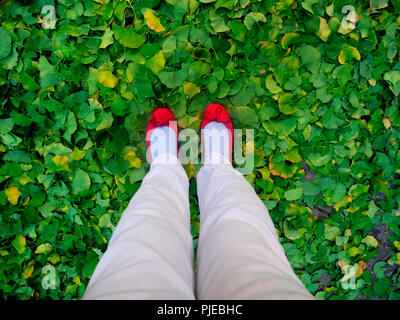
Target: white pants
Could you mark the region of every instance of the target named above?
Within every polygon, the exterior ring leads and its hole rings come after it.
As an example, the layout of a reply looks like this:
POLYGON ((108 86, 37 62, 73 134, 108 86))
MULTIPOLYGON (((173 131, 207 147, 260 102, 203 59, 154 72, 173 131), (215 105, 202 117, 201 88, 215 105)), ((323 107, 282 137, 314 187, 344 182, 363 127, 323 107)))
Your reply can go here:
POLYGON ((189 182, 185 171, 178 160, 173 164, 160 164, 154 161, 140 188, 131 200, 115 230, 107 249, 96 268, 85 293, 83 299, 295 299, 313 299, 312 295, 308 292, 293 271, 278 240, 273 223, 266 208, 253 189, 240 173, 230 165, 221 165, 203 166, 197 174, 197 184, 200 212, 200 233, 196 284, 193 265, 193 243, 190 228, 190 214, 188 196, 189 182))

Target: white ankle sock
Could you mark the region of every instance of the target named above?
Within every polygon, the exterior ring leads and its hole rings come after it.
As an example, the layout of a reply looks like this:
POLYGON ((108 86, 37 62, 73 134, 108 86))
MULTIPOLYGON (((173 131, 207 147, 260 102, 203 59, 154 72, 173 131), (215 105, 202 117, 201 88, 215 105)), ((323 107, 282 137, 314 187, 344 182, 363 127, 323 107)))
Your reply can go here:
POLYGON ((163 127, 158 127, 154 129, 151 133, 150 140, 150 150, 153 163, 159 157, 164 159, 169 157, 173 158, 177 158, 177 136, 175 131, 171 128, 167 126, 161 126, 163 127))
POLYGON ((230 146, 229 131, 223 123, 212 121, 204 127, 203 131, 204 163, 209 164, 230 163, 230 146))

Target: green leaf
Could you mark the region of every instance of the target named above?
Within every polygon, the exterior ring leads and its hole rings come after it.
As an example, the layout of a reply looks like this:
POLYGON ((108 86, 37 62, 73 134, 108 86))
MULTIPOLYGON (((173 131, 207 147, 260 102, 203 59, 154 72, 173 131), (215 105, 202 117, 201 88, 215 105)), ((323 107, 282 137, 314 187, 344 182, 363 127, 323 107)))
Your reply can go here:
POLYGON ((376 10, 386 8, 388 5, 389 0, 370 0, 370 6, 372 10, 376 10))
POLYGON ((385 277, 378 279, 374 284, 373 288, 375 293, 380 297, 383 298, 393 290, 392 286, 392 282, 389 278, 385 277))
POLYGON ((42 89, 59 84, 62 80, 58 73, 56 71, 54 66, 49 63, 45 56, 40 56, 39 62, 38 64, 38 68, 40 72, 40 85, 42 89))
POLYGON ((0 119, 0 134, 4 134, 9 132, 13 129, 14 125, 14 122, 12 118, 8 118, 6 119, 0 119))
POLYGON ((373 236, 369 235, 368 235, 364 238, 363 238, 361 242, 366 244, 372 247, 376 248, 378 246, 378 242, 373 236))
POLYGON ((258 122, 258 117, 254 110, 246 106, 239 106, 232 108, 230 112, 230 115, 233 119, 238 121, 243 125, 257 126, 258 122))
POLYGON ((0 59, 2 59, 8 56, 11 52, 11 43, 12 43, 10 35, 4 27, 0 27, 0 59))
POLYGON ((99 220, 99 227, 102 228, 106 227, 110 225, 110 216, 109 214, 105 214, 101 216, 99 220))
POLYGON ((173 88, 181 86, 187 78, 187 70, 183 69, 181 69, 181 70, 169 72, 165 71, 160 71, 158 74, 159 79, 160 77, 161 82, 169 88, 173 88))
POLYGON ((244 23, 248 30, 251 30, 254 24, 260 22, 266 22, 266 18, 264 14, 259 12, 251 12, 247 14, 244 20, 244 23))
POLYGON ((336 238, 337 237, 341 235, 340 228, 337 227, 326 223, 324 223, 324 236, 327 240, 334 241, 336 238))
POLYGON ((341 182, 336 182, 338 183, 329 186, 325 193, 325 194, 327 198, 327 203, 328 205, 332 205, 341 201, 342 201, 346 194, 347 193, 346 188, 341 182))
POLYGON ((14 151, 10 151, 5 154, 3 159, 7 161, 11 161, 19 163, 24 162, 29 162, 31 161, 31 157, 30 156, 27 152, 20 150, 16 150, 14 151))
POLYGON ((134 49, 139 48, 145 43, 146 38, 143 36, 134 32, 132 28, 124 28, 114 24, 113 29, 114 34, 116 39, 125 47, 134 49))
POLYGON ((90 188, 91 182, 90 178, 88 174, 88 173, 81 169, 79 169, 75 171, 72 182, 72 192, 76 194, 79 194, 86 190, 90 188))
POLYGON ((304 195, 307 196, 313 196, 317 195, 320 191, 320 187, 311 182, 307 181, 303 182, 303 187, 302 185, 304 195))
POLYGON ((345 87, 348 82, 348 81, 352 79, 352 66, 349 64, 344 64, 344 65, 337 67, 333 72, 332 77, 337 79, 341 87, 345 87))
POLYGON ((389 87, 396 97, 397 96, 400 94, 400 71, 394 70, 390 71, 388 71, 388 72, 384 74, 384 80, 385 80, 389 83, 389 87))
POLYGON ((152 72, 156 74, 164 68, 166 61, 163 53, 160 49, 160 51, 153 56, 153 57, 146 61, 146 67, 150 69, 152 72))
POLYGON ((292 201, 300 199, 302 197, 303 189, 304 188, 295 188, 297 189, 293 189, 285 191, 284 196, 288 201, 292 201))
POLYGON ((247 30, 244 24, 236 20, 230 20, 228 24, 229 27, 232 31, 232 38, 240 42, 244 43, 246 39, 246 34, 247 30))
POLYGON ((282 89, 278 86, 274 80, 272 75, 268 75, 265 81, 265 85, 268 90, 273 94, 276 94, 282 91, 282 89))
POLYGON ((368 210, 367 212, 368 216, 372 219, 375 215, 375 214, 380 208, 377 206, 376 205, 374 201, 369 201, 368 210))
POLYGON ((320 167, 326 165, 331 159, 331 155, 329 154, 311 153, 308 158, 314 166, 320 167))
POLYGON ((320 2, 319 0, 304 0, 306 1, 302 1, 301 4, 303 8, 313 14, 315 14, 315 13, 312 8, 314 4, 316 4, 320 2))
POLYGON ((249 104, 250 102, 254 97, 256 93, 254 87, 248 87, 246 88, 241 90, 238 94, 233 97, 232 96, 232 101, 233 105, 242 106, 249 104))
POLYGON ((104 129, 109 128, 112 126, 113 120, 114 120, 111 112, 103 112, 99 118, 100 120, 100 122, 96 128, 96 131, 99 131, 104 129))
POLYGON ((108 27, 101 38, 101 43, 100 48, 105 48, 114 43, 113 32, 110 28, 109 29, 108 27))
POLYGON ((219 16, 216 12, 215 10, 210 10, 209 16, 210 22, 210 24, 216 33, 226 32, 230 31, 230 28, 226 25, 224 20, 223 17, 219 16))
POLYGON ((293 96, 291 93, 287 93, 282 95, 281 95, 278 100, 279 106, 279 110, 284 114, 289 115, 294 113, 297 111, 297 107, 296 106, 293 102, 292 100, 293 96))
POLYGON ((291 240, 295 240, 301 238, 301 234, 295 229, 293 227, 286 219, 283 224, 284 233, 287 238, 291 240))
POLYGON ((303 45, 299 50, 303 63, 307 66, 308 70, 312 72, 312 73, 316 73, 318 71, 320 64, 321 56, 321 52, 316 48, 310 45, 303 45))

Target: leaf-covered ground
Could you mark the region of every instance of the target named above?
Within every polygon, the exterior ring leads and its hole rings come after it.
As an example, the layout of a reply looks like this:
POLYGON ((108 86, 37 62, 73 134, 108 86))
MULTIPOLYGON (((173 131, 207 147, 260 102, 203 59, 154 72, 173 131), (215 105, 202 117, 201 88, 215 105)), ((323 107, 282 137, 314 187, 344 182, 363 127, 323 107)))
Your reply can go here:
MULTIPOLYGON (((309 291, 319 299, 400 299, 400 249, 400 130, 399 96, 400 92, 400 0, 320 0, 62 0, 1 1, 0 12, 0 296, 10 299, 79 299, 125 207, 138 188, 149 166, 145 159, 144 131, 151 112, 158 106, 166 106, 173 111, 181 128, 199 129, 202 112, 209 102, 219 102, 227 107, 237 128, 255 129, 255 169, 247 178, 269 210, 291 264, 309 291), (51 11, 40 13, 45 5, 55 5, 56 28, 51 29, 51 11), (51 290, 43 281, 55 270, 55 287, 51 290)), ((196 193, 197 165, 185 167, 191 179, 190 192, 193 235, 196 247, 199 230, 199 216, 196 193)))

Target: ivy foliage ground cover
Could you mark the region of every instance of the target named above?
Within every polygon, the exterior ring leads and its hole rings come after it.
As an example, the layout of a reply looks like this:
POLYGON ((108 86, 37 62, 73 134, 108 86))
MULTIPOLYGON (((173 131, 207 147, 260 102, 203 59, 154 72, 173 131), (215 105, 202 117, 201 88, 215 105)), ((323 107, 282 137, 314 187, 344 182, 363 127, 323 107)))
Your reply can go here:
MULTIPOLYGON (((180 127, 198 129, 204 107, 211 102, 219 102, 226 106, 237 128, 255 129, 255 169, 247 178, 269 210, 290 263, 309 291, 319 299, 400 299, 400 226, 400 130, 399 96, 400 92, 400 0, 297 0, 62 0, 2 1, 0 8, 0 295, 8 299, 72 299, 81 297, 123 211, 138 188, 149 166, 145 159, 144 131, 151 112, 158 106, 166 106, 174 112, 180 127), (45 29, 52 23, 41 10, 46 5, 55 6, 56 28, 45 29), (50 288, 42 283, 53 269, 55 283, 50 288), (342 8, 347 5, 353 6, 355 14, 353 18, 342 8)), ((188 165, 193 238, 197 247, 199 224, 195 177, 199 165, 188 165)))

